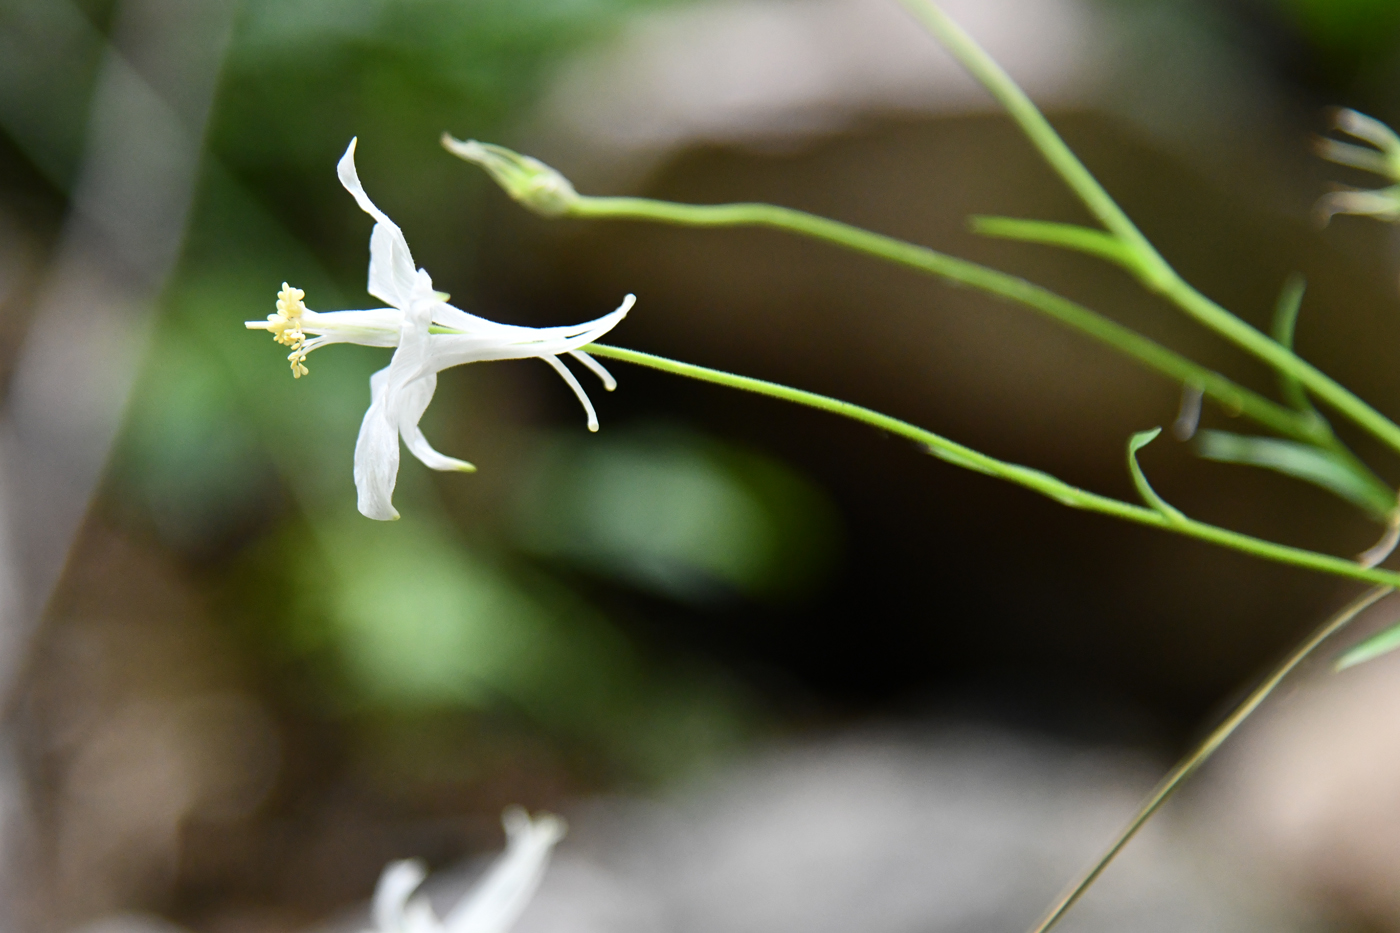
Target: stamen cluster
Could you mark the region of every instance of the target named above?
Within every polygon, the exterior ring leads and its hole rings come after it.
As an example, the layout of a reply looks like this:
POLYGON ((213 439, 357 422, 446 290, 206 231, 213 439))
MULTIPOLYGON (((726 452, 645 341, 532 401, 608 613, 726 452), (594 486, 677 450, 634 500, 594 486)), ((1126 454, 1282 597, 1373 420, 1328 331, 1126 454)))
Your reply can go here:
POLYGON ((288 357, 294 377, 299 378, 309 372, 304 362, 306 357, 306 337, 302 329, 303 315, 307 310, 303 302, 305 295, 303 290, 291 287, 285 281, 277 297, 277 312, 268 316, 267 330, 271 331, 276 342, 293 349, 288 357))

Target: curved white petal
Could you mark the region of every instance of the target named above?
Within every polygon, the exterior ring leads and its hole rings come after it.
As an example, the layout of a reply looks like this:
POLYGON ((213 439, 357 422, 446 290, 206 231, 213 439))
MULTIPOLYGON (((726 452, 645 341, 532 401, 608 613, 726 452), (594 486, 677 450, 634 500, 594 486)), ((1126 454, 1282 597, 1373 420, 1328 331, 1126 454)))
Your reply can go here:
POLYGON ((390 367, 386 367, 371 376, 371 403, 364 416, 355 447, 353 472, 358 498, 358 510, 367 517, 378 520, 394 520, 400 517, 392 504, 392 495, 396 481, 399 458, 399 433, 396 426, 389 418, 386 401, 390 367))
MULTIPOLYGON (((434 335, 431 348, 432 368, 436 371, 472 362, 554 356, 575 350, 595 341, 620 323, 635 302, 634 296, 629 295, 618 309, 593 321, 575 325, 547 328, 532 328, 495 325, 499 330, 477 333, 434 335)), ((433 312, 435 320, 442 314, 441 306, 433 312)))
POLYGON ((398 308, 406 308, 411 300, 416 276, 414 263, 404 235, 398 226, 368 198, 358 177, 354 157, 358 137, 352 139, 337 167, 337 174, 342 184, 362 209, 377 221, 370 238, 370 260, 367 289, 370 294, 398 308))
POLYGON ((498 338, 503 341, 522 343, 566 340, 585 332, 605 332, 613 327, 628 313, 635 303, 635 295, 628 294, 616 310, 595 320, 579 324, 541 328, 502 324, 469 313, 449 304, 443 303, 434 308, 433 323, 460 331, 468 335, 498 338))
POLYGON ((359 510, 368 517, 383 520, 399 518, 391 503, 399 461, 398 441, 401 425, 410 424, 415 427, 435 387, 435 382, 428 388, 426 400, 421 397, 421 391, 410 390, 410 386, 426 374, 436 373, 429 365, 431 303, 418 301, 410 304, 403 314, 398 346, 389 366, 371 376, 371 404, 363 420, 355 452, 354 474, 359 500, 359 510))
POLYGON ((427 873, 424 864, 418 860, 404 860, 391 863, 385 867, 377 884, 372 904, 372 914, 376 928, 383 933, 393 933, 406 927, 404 921, 408 906, 408 900, 425 878, 427 873))
POLYGON ((419 426, 419 422, 434 394, 437 381, 436 373, 430 373, 408 384, 401 392, 399 407, 399 429, 405 444, 413 455, 431 469, 442 471, 474 472, 476 468, 471 463, 446 456, 436 451, 426 440, 419 426))
POLYGON ((523 809, 511 808, 504 813, 503 822, 507 835, 507 848, 475 886, 446 916, 443 926, 448 933, 508 933, 528 904, 541 880, 554 845, 563 837, 566 828, 563 819, 545 813, 532 820, 523 809))

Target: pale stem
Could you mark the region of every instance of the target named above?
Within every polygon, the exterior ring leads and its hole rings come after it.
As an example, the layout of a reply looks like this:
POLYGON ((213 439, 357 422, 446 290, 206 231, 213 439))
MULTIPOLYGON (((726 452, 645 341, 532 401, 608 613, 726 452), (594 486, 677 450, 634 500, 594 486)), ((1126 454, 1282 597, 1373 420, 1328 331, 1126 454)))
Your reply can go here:
POLYGON ((1292 671, 1326 641, 1348 624, 1364 610, 1394 590, 1389 586, 1378 586, 1369 590, 1330 618, 1294 649, 1238 707, 1168 773, 1144 802, 1139 810, 1110 846, 1071 887, 1067 889, 1033 928, 1031 933, 1047 933, 1082 896, 1134 836, 1194 772, 1204 764, 1292 671))

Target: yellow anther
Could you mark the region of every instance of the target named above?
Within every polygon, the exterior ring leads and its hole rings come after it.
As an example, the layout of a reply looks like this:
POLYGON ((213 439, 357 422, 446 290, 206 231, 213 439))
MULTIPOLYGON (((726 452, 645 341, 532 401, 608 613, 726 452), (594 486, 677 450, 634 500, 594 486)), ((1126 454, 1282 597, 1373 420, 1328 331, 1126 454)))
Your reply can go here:
POLYGON ((268 315, 266 329, 271 332, 276 342, 293 349, 288 358, 295 379, 309 373, 304 363, 306 355, 304 348, 306 338, 301 326, 303 313, 307 310, 303 302, 305 294, 303 290, 295 288, 284 282, 277 296, 276 313, 268 315))
POLYGON ((294 378, 298 378, 309 373, 308 369, 304 364, 306 353, 302 347, 298 346, 287 358, 289 360, 294 378))
POLYGON ((278 295, 277 306, 278 312, 288 318, 298 318, 306 310, 303 301, 305 294, 303 290, 291 287, 284 281, 278 295))
POLYGON ((304 341, 304 336, 301 331, 302 314, 307 310, 303 302, 304 290, 292 288, 284 281, 276 303, 277 313, 268 316, 268 327, 277 342, 287 346, 295 346, 304 341))

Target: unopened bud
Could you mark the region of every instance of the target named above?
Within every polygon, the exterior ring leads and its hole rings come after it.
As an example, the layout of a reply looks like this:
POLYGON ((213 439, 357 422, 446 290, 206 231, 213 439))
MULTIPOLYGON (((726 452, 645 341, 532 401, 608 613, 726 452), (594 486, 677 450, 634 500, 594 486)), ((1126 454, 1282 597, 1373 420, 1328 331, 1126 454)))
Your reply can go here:
POLYGON ((522 155, 504 147, 470 140, 461 142, 445 132, 441 139, 443 146, 450 152, 465 160, 482 166, 513 199, 539 214, 550 217, 568 214, 579 196, 568 179, 554 169, 531 157, 522 155))

